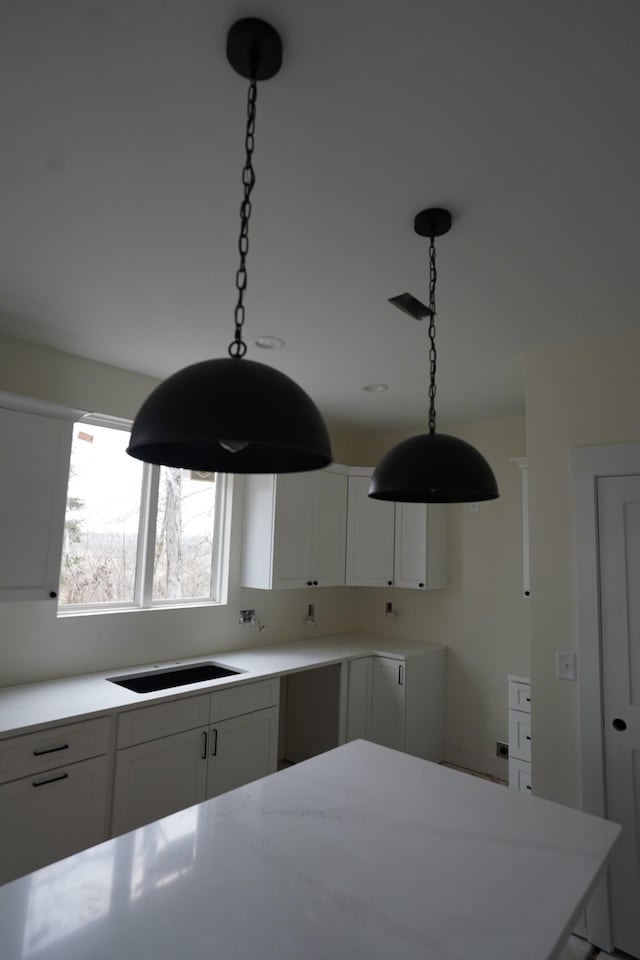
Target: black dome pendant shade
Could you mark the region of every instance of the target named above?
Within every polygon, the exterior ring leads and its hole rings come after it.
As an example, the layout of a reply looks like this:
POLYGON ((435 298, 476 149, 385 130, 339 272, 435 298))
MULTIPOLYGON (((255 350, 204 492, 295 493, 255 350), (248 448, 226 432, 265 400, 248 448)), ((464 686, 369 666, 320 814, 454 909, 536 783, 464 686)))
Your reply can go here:
POLYGON ((429 434, 420 434, 402 441, 386 453, 378 463, 371 480, 369 496, 373 498, 398 502, 437 503, 472 502, 495 499, 499 496, 494 474, 486 460, 472 445, 454 436, 435 433, 429 434))
POLYGON ((223 473, 287 473, 319 469, 331 462, 330 442, 325 425, 316 407, 306 393, 288 376, 264 364, 245 359, 221 358, 200 362, 175 373, 156 388, 141 407, 135 422, 129 453, 146 462, 223 473))
POLYGON ((376 466, 370 483, 369 496, 375 499, 398 502, 427 503, 447 503, 484 501, 497 498, 499 494, 494 473, 485 458, 469 443, 450 435, 436 433, 435 400, 436 389, 435 306, 436 267, 434 238, 448 232, 452 221, 450 212, 437 207, 420 212, 415 218, 414 229, 421 236, 429 237, 430 283, 429 315, 430 363, 429 396, 429 432, 417 435, 400 442, 385 454, 376 466))
POLYGON ((262 363, 244 359, 247 347, 242 338, 244 319, 244 298, 247 282, 246 259, 249 246, 248 228, 251 211, 251 195, 255 181, 252 159, 253 154, 257 81, 275 77, 283 60, 280 35, 266 22, 250 17, 232 24, 227 37, 227 57, 234 70, 250 80, 245 144, 246 160, 242 175, 244 195, 240 210, 241 226, 239 243, 240 265, 236 275, 238 299, 235 311, 235 333, 227 358, 205 360, 182 369, 159 384, 146 399, 134 420, 128 454, 147 463, 214 472, 246 474, 303 472, 319 469, 333 462, 328 431, 318 409, 308 395, 290 377, 262 363))

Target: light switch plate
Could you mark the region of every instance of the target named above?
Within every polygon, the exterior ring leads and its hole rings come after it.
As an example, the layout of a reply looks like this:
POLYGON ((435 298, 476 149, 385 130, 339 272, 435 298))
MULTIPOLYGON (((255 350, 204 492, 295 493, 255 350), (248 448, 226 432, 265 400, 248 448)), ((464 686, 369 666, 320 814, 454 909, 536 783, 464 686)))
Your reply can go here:
POLYGON ((577 660, 575 652, 566 652, 556 651, 556 678, 566 680, 576 681, 577 673, 577 660))

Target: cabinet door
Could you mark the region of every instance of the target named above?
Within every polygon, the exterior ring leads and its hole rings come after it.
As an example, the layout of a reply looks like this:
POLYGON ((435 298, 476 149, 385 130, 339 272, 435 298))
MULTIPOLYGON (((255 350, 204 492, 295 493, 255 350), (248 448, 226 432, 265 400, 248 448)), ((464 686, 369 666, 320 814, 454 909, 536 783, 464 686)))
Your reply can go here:
POLYGON ((346 741, 357 739, 370 739, 371 709, 373 657, 365 657, 354 660, 349 663, 347 706, 346 741))
POLYGON ((111 836, 114 836, 155 820, 203 800, 205 795, 208 733, 206 729, 195 729, 117 751, 111 836))
POLYGON ((350 585, 369 586, 385 586, 393 584, 394 543, 394 503, 375 500, 368 497, 370 476, 349 476, 348 481, 347 551, 346 583, 350 585))
POLYGON ((347 500, 347 476, 329 470, 316 472, 313 476, 313 488, 310 506, 311 519, 309 573, 314 585, 323 586, 333 586, 345 584, 346 542, 347 500))
POLYGON ((98 757, 4 784, 0 789, 0 883, 4 883, 105 840, 108 757, 98 757))
POLYGON ((206 795, 208 799, 275 772, 277 768, 278 724, 278 707, 273 707, 250 714, 225 720, 211 726, 206 795))
POLYGON ((0 540, 0 600, 39 600, 56 597, 58 591, 72 430, 72 423, 32 414, 0 409, 0 447, 2 451, 2 467, 0 471, 0 501, 2 513, 2 536, 0 540))
POLYGON ((374 656, 373 663, 370 738, 373 742, 399 750, 404 750, 405 706, 405 688, 404 683, 406 666, 404 662, 394 659, 374 656))
POLYGON ((272 585, 274 589, 286 589, 306 586, 308 577, 309 506, 312 478, 310 474, 286 474, 276 476, 275 515, 273 545, 273 572, 272 585))
POLYGON ((396 587, 420 589, 431 589, 445 587, 446 580, 446 504, 431 504, 395 503, 394 583, 396 587))

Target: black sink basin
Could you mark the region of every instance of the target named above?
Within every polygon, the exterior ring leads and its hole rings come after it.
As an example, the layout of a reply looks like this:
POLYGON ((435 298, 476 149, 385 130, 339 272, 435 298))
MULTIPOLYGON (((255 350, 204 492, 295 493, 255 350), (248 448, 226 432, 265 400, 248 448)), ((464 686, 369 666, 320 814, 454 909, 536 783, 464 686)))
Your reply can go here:
POLYGON ((117 684, 137 693, 146 693, 204 681, 236 675, 243 671, 226 668, 210 662, 204 662, 167 670, 154 670, 139 674, 108 678, 110 682, 117 684))

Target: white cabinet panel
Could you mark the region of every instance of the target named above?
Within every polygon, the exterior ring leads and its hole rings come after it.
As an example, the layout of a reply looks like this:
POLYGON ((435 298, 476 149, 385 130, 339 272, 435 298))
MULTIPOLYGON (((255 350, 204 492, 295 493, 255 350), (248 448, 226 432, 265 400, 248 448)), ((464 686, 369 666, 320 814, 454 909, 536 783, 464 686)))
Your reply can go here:
POLYGON ((404 684, 406 667, 405 662, 389 658, 375 657, 373 662, 372 685, 371 738, 372 742, 398 750, 404 750, 405 689, 404 684))
POLYGON ((278 724, 278 711, 277 706, 250 714, 225 720, 213 725, 210 730, 210 747, 207 771, 206 797, 210 798, 275 772, 277 768, 278 724))
POLYGON ((0 500, 2 515, 2 535, 0 539, 0 600, 38 600, 57 597, 64 526, 67 481, 72 433, 72 422, 0 408, 0 447, 2 451, 2 466, 0 470, 0 500))
POLYGON ((273 518, 273 589, 304 587, 307 579, 308 551, 308 522, 309 500, 311 493, 310 474, 287 474, 275 477, 275 514, 273 518))
POLYGON ((333 586, 345 584, 347 496, 347 479, 345 475, 327 470, 312 473, 313 493, 310 504, 311 513, 309 577, 317 586, 333 586))
POLYGON ((346 740, 371 739, 371 723, 370 716, 371 710, 373 657, 365 657, 351 661, 348 665, 348 687, 346 733, 346 740))
POLYGON ((347 557, 346 584, 360 586, 385 586, 393 584, 394 545, 394 504, 369 498, 368 493, 370 482, 370 476, 350 476, 348 483, 347 540, 347 557))
POLYGON ((15 779, 48 770, 63 764, 67 765, 85 759, 106 754, 109 744, 109 736, 112 720, 109 716, 69 724, 61 725, 6 739, 0 741, 0 782, 15 779))
POLYGON ((0 786, 0 883, 6 882, 106 839, 106 818, 108 757, 98 757, 17 780, 0 786))
POLYGON ((446 648, 433 648, 427 652, 396 659, 379 656, 360 658, 349 663, 346 716, 346 741, 362 738, 436 762, 442 761, 444 748, 445 681, 446 648))
POLYGON ((280 681, 279 676, 267 680, 248 683, 229 688, 210 694, 211 712, 211 721, 214 722, 278 705, 280 681))
POLYGON ((446 512, 447 508, 445 504, 429 504, 395 503, 394 586, 402 588, 425 589, 436 589, 446 586, 446 512))
POLYGON ((326 470, 300 474, 246 476, 245 481, 244 517, 241 580, 241 586, 263 589, 286 589, 310 586, 336 586, 344 583, 346 524, 347 476, 341 467, 334 465, 326 470))
POLYGON ((355 473, 349 476, 349 491, 347 521, 347 562, 346 581, 348 585, 369 586, 393 586, 402 588, 431 589, 444 587, 446 582, 446 528, 447 506, 443 504, 430 504, 392 503, 369 498, 370 472, 367 468, 354 468, 368 473, 355 473))
POLYGON ((128 747, 198 727, 207 727, 209 720, 210 694, 206 693, 197 696, 183 697, 163 703, 141 707, 121 713, 118 719, 118 731, 117 744, 118 748, 128 747))
POLYGON ((207 729, 195 729, 120 750, 117 752, 111 834, 116 835, 125 832, 203 800, 205 795, 208 736, 207 729))
POLYGON ((532 789, 531 784, 531 766, 529 762, 509 757, 509 786, 521 792, 530 793, 532 789))
POLYGON ((531 793, 531 703, 530 682, 528 678, 522 677, 508 676, 508 699, 509 709, 508 713, 509 749, 509 788, 531 793))
POLYGON ((531 727, 530 716, 527 714, 521 714, 515 711, 509 711, 509 754, 515 758, 527 761, 530 761, 531 753, 531 727))

